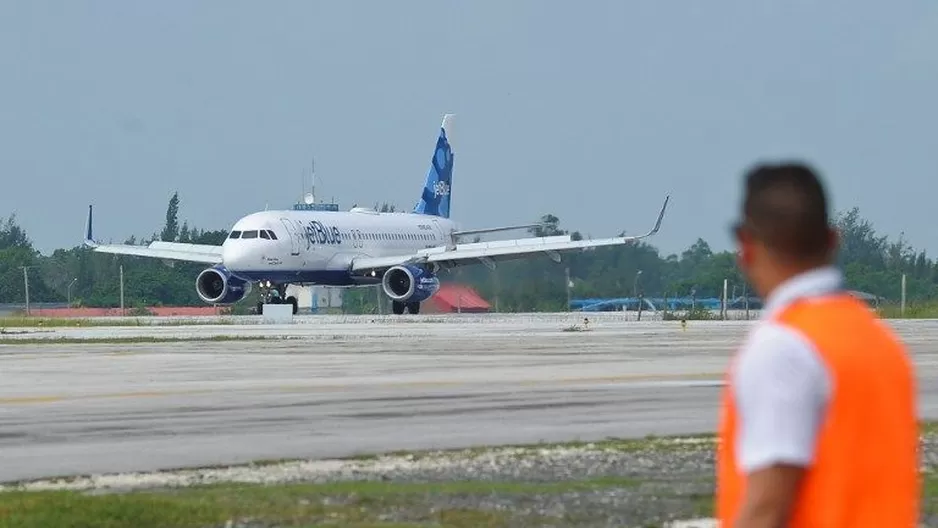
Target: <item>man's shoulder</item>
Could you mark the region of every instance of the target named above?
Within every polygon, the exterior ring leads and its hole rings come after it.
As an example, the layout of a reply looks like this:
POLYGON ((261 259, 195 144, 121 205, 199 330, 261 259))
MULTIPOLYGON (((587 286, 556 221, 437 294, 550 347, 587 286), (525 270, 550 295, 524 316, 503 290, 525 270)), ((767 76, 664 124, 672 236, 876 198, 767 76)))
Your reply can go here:
POLYGON ((868 353, 907 356, 908 350, 907 345, 889 323, 878 316, 874 310, 861 300, 848 294, 827 298, 828 302, 804 303, 778 315, 774 326, 783 326, 789 329, 790 333, 800 334, 813 346, 825 363, 831 362, 838 363, 843 362, 870 361, 868 354, 855 354, 858 346, 868 353))
POLYGON ((776 387, 805 388, 814 385, 823 393, 829 392, 830 378, 827 367, 821 359, 811 341, 795 329, 777 321, 771 319, 758 322, 746 338, 733 364, 733 382, 742 390, 776 387))

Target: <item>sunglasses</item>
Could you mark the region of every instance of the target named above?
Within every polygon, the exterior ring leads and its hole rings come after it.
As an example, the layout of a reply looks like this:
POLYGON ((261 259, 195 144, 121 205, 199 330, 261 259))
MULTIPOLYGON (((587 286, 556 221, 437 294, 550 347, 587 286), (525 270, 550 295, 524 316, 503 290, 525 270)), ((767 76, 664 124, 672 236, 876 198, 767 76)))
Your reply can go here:
POLYGON ((730 236, 738 240, 742 239, 743 236, 747 234, 752 234, 753 230, 750 224, 745 220, 739 220, 732 223, 729 228, 730 236))

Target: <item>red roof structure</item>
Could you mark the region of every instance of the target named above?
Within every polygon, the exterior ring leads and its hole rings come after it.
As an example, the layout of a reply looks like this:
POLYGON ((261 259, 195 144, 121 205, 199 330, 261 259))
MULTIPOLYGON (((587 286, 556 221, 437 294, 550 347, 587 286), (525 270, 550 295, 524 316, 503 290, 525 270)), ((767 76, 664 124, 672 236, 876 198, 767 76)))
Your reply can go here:
POLYGON ((459 312, 472 313, 482 313, 490 311, 491 305, 472 288, 465 285, 450 283, 443 283, 437 293, 421 307, 421 312, 430 313, 455 313, 459 312))

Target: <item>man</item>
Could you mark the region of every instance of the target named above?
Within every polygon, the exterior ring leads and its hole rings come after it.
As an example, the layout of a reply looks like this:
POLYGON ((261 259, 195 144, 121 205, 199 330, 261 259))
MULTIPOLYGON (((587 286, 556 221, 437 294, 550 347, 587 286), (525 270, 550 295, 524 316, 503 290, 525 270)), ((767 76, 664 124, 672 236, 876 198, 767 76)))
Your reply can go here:
POLYGON ((918 429, 914 373, 903 345, 866 305, 843 290, 841 273, 833 266, 838 237, 828 221, 827 201, 822 184, 811 168, 798 164, 758 165, 747 174, 742 217, 732 230, 738 245, 738 263, 764 301, 764 314, 731 363, 723 396, 717 466, 717 514, 723 528, 800 527, 822 528, 911 527, 917 526, 919 493, 918 470, 918 429))

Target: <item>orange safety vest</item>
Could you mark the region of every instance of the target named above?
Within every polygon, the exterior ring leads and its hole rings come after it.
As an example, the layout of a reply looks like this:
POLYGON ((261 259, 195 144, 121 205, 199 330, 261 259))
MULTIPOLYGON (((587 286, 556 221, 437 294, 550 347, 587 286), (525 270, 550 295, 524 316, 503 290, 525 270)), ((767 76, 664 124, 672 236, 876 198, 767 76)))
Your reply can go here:
MULTIPOLYGON (((789 523, 794 528, 908 528, 917 527, 920 495, 917 416, 914 372, 903 345, 862 302, 847 294, 834 295, 795 301, 772 318, 776 322, 796 329, 812 343, 831 376, 832 388, 824 419, 818 433, 814 463, 806 470, 789 523)), ((731 528, 743 504, 746 478, 735 466, 735 438, 739 418, 733 399, 733 386, 728 375, 723 396, 717 463, 716 513, 722 528, 731 528)))

